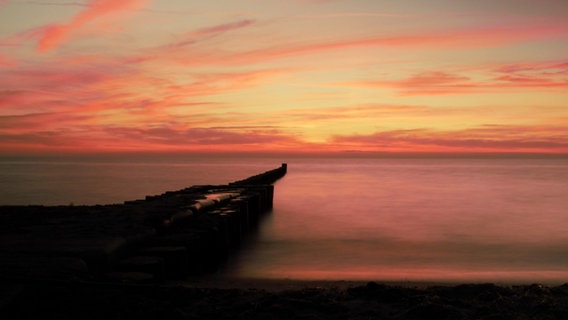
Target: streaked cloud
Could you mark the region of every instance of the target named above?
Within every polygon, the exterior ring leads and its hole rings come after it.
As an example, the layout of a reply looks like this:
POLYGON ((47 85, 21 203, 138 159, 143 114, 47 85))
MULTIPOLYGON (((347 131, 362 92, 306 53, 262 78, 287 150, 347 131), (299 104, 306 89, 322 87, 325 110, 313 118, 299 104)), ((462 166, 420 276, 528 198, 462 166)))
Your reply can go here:
POLYGON ((19 63, 17 61, 2 54, 0 54, 0 67, 10 67, 15 66, 19 63))
MULTIPOLYGON (((158 151, 217 151, 221 150, 228 151, 234 150, 251 151, 267 148, 271 150, 293 150, 304 145, 294 137, 282 134, 276 129, 265 129, 251 128, 244 130, 240 129, 204 128, 178 129, 174 127, 161 126, 152 128, 106 127, 99 127, 85 126, 74 130, 41 130, 30 132, 16 132, 0 135, 0 146, 7 148, 18 146, 43 149, 52 147, 61 150, 75 151, 87 148, 94 151, 135 150, 146 150, 150 149, 158 151)), ((50 115, 35 115, 39 118, 48 117, 50 115)))
POLYGON ((423 150, 461 152, 478 151, 565 152, 567 112, 563 103, 568 97, 568 63, 564 54, 568 48, 568 25, 562 17, 562 3, 555 1, 553 9, 526 2, 522 10, 501 3, 497 11, 487 2, 473 6, 460 1, 410 9, 397 1, 385 6, 377 2, 314 1, 300 0, 290 3, 260 2, 253 8, 243 8, 241 1, 199 2, 131 0, 47 1, 1 1, 0 19, 9 27, 0 32, 0 149, 5 150, 92 150, 137 150, 156 151, 181 150, 344 151, 348 150, 397 151, 423 150))
POLYGON ((395 130, 375 133, 370 135, 337 136, 331 141, 345 148, 366 151, 404 151, 427 152, 548 152, 566 153, 568 149, 568 127, 542 127, 522 126, 486 125, 481 127, 452 131, 442 131, 427 129, 395 130))
POLYGON ((145 141, 168 145, 175 145, 184 146, 193 145, 204 146, 227 145, 267 145, 285 142, 294 142, 294 140, 281 134, 276 130, 272 129, 268 130, 249 129, 241 132, 217 128, 194 128, 183 130, 177 130, 165 127, 157 127, 159 128, 139 129, 115 128, 109 128, 108 131, 114 135, 123 136, 126 138, 141 141, 145 141))
POLYGON ((255 23, 254 20, 247 19, 213 26, 204 28, 182 35, 180 40, 174 43, 168 44, 166 47, 169 49, 173 49, 180 48, 197 43, 205 38, 211 38, 227 32, 247 27, 255 23))
POLYGON ((453 30, 443 30, 423 31, 411 34, 398 34, 386 36, 366 37, 306 43, 298 43, 275 45, 268 47, 262 47, 244 52, 228 53, 220 51, 210 51, 202 52, 197 55, 178 55, 175 59, 186 65, 247 65, 268 62, 272 60, 293 56, 309 55, 356 48, 375 47, 432 50, 442 50, 496 47, 509 45, 513 43, 543 39, 568 37, 568 25, 534 25, 532 26, 523 26, 472 28, 453 30))
POLYGON ((6 116, 0 116, 0 130, 12 133, 10 134, 18 133, 33 132, 56 129, 62 126, 76 126, 80 125, 92 117, 87 115, 77 115, 65 113, 37 113, 35 114, 12 115, 6 116))
POLYGON ((99 18, 110 14, 114 14, 122 12, 127 12, 139 8, 148 2, 148 0, 124 0, 120 1, 106 0, 90 0, 84 9, 71 18, 70 22, 52 24, 41 27, 35 30, 35 32, 39 38, 37 49, 41 52, 49 51, 59 46, 69 40, 73 32, 81 28, 88 23, 99 18))
POLYGON ((344 83, 341 85, 366 87, 389 88, 398 90, 403 95, 433 95, 456 94, 468 94, 491 93, 515 90, 545 90, 549 89, 563 91, 568 87, 568 80, 566 76, 568 68, 566 63, 553 63, 549 64, 542 63, 536 64, 505 65, 492 70, 486 70, 481 80, 465 75, 443 71, 428 71, 415 74, 407 78, 398 80, 359 81, 359 82, 344 83))

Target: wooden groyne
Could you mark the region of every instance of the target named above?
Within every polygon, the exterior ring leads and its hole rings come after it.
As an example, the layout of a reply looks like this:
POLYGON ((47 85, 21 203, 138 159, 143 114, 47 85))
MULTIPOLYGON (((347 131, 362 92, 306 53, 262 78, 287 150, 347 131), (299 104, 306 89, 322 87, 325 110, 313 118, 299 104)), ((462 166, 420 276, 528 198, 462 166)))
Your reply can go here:
POLYGON ((211 185, 195 186, 117 205, 77 206, 0 206, 0 276, 8 279, 53 280, 84 280, 144 283, 170 279, 182 279, 188 276, 213 272, 228 255, 236 250, 250 232, 255 229, 262 215, 272 209, 274 189, 273 183, 286 174, 287 166, 283 164, 279 168, 224 185, 211 185))

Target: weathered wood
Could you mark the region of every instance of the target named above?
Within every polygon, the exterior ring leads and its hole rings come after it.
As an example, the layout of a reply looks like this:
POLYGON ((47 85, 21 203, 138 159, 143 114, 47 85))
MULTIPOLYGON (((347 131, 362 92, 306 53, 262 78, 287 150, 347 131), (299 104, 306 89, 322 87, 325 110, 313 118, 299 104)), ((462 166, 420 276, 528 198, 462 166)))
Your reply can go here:
MULTIPOLYGON (((0 277, 62 278, 62 270, 74 270, 66 275, 69 279, 82 278, 110 280, 117 277, 111 275, 145 272, 153 274, 154 279, 178 279, 187 274, 196 274, 214 271, 225 257, 236 249, 249 231, 255 228, 261 216, 272 208, 274 188, 272 183, 286 174, 287 166, 283 163, 281 167, 227 185, 196 186, 153 196, 147 196, 144 200, 128 201, 121 205, 73 206, 20 206, 0 207, 0 259, 0 277), (80 273, 68 266, 68 261, 85 266, 80 273), (20 267, 27 272, 16 272, 20 267), (143 262, 156 262, 147 266, 143 262), (145 258, 133 258, 142 254, 145 258), (65 264, 58 268, 57 263, 65 264), (42 265, 51 266, 45 269, 42 265), (163 261, 162 265, 155 261, 163 261)), ((128 277, 130 281, 137 277, 128 277)))

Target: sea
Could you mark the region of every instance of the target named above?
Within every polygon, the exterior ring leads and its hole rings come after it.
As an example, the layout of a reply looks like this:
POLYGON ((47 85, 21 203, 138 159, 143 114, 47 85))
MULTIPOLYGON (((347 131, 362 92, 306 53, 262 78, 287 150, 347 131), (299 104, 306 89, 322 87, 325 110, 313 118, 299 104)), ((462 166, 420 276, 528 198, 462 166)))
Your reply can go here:
POLYGON ((368 280, 402 282, 473 282, 558 284, 568 282, 568 157, 347 157, 225 156, 177 156, 158 156, 15 158, 0 158, 0 205, 71 205, 120 203, 194 185, 223 184, 278 167, 284 162, 288 164, 288 174, 275 183, 274 209, 263 218, 257 232, 221 272, 230 277, 264 279, 329 280, 368 280))

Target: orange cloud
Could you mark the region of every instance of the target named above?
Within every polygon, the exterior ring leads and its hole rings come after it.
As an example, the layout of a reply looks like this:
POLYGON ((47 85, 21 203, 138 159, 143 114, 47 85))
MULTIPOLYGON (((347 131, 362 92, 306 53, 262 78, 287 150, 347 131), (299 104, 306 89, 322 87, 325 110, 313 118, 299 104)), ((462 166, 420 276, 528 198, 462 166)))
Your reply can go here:
MULTIPOLYGON (((0 92, 0 111, 4 111, 3 110, 21 107, 29 101, 28 98, 27 92, 23 90, 10 89, 10 87, 5 87, 6 89, 0 92)), ((1 80, 0 84, 2 84, 1 80)))
MULTIPOLYGON (((0 120, 5 124, 0 134, 33 133, 39 131, 55 136, 58 129, 65 128, 71 132, 80 131, 86 126, 94 128, 118 125, 125 127, 152 128, 164 126, 178 130, 187 130, 193 127, 224 126, 239 121, 240 125, 251 124, 256 126, 258 119, 252 120, 244 113, 238 113, 233 110, 222 112, 224 105, 201 98, 240 90, 267 83, 273 78, 292 71, 279 69, 264 69, 235 72, 187 74, 188 78, 193 80, 186 83, 175 81, 158 73, 148 74, 140 70, 137 62, 123 63, 123 59, 111 59, 73 56, 56 58, 58 62, 47 65, 27 65, 21 68, 11 69, 0 74, 0 114, 8 115, 0 120)), ((133 139, 120 142, 126 147, 131 143, 137 144, 133 139)), ((116 139, 111 144, 120 144, 116 139)))
POLYGON ((251 129, 242 131, 242 127, 237 131, 225 128, 193 128, 182 130, 163 126, 163 127, 137 129, 125 128, 107 128, 108 132, 115 136, 122 137, 129 140, 143 141, 157 143, 165 145, 192 146, 191 145, 205 146, 228 145, 261 145, 294 142, 292 138, 286 136, 273 129, 265 130, 251 129))
MULTIPOLYGON (((123 85, 129 82, 133 85, 146 80, 136 68, 121 61, 106 61, 102 59, 85 63, 80 59, 75 60, 61 57, 52 63, 44 65, 28 64, 18 68, 10 68, 0 74, 0 86, 3 90, 0 94, 0 108, 10 109, 16 114, 27 112, 75 111, 80 111, 81 106, 101 102, 112 97, 116 102, 120 100, 120 95, 129 88, 123 85), (123 86, 118 86, 121 81, 123 86)), ((113 105, 108 103, 107 107, 113 105)))
POLYGON ((86 24, 103 16, 116 13, 132 10, 140 7, 145 4, 148 0, 123 0, 119 1, 109 0, 91 0, 86 4, 86 8, 74 16, 68 23, 47 25, 37 30, 36 33, 40 33, 40 38, 38 44, 38 51, 43 52, 56 48, 69 39, 72 32, 82 27, 86 24))
POLYGON ((422 129, 398 130, 379 132, 369 135, 337 136, 330 141, 345 149, 368 151, 441 152, 529 152, 568 153, 568 127, 539 127, 495 125, 487 125, 479 127, 454 131, 441 131, 422 129))
MULTIPOLYGON (((57 119, 62 115, 52 114, 25 115, 9 121, 38 123, 36 130, 5 132, 0 135, 0 147, 6 151, 17 150, 56 151, 61 150, 79 152, 87 150, 94 151, 244 151, 327 152, 357 151, 368 152, 408 152, 413 153, 430 152, 481 153, 568 153, 568 130, 563 127, 543 127, 488 125, 475 128, 453 131, 441 131, 421 129, 384 131, 369 135, 337 136, 327 143, 316 144, 303 141, 297 137, 287 134, 272 126, 248 127, 198 127, 185 129, 170 125, 150 127, 94 126, 84 125, 71 130, 60 128, 50 128, 39 126, 40 120, 57 119)), ((0 131, 5 131, 6 127, 0 127, 0 131)))
POLYGON ((564 37, 568 35, 568 25, 551 25, 549 26, 519 26, 509 27, 475 28, 456 30, 440 30, 413 34, 350 39, 313 43, 280 45, 252 50, 244 52, 228 53, 224 51, 193 52, 175 52, 165 51, 160 53, 169 57, 173 55, 176 60, 186 65, 238 65, 262 63, 270 60, 299 55, 313 54, 322 52, 365 47, 401 47, 431 49, 437 50, 442 49, 460 49, 504 46, 519 42, 564 37))
POLYGON ((67 113, 38 113, 34 114, 14 115, 4 116, 0 116, 0 130, 2 130, 4 134, 12 134, 43 131, 54 130, 66 126, 79 126, 84 124, 84 121, 92 117, 88 115, 78 115, 67 113))
MULTIPOLYGON (((0 135, 0 146, 5 150, 30 150, 42 151, 49 150, 54 151, 63 150, 73 152, 89 150, 95 151, 225 151, 294 150, 303 145, 301 141, 281 133, 277 129, 265 128, 202 128, 179 129, 171 126, 163 126, 144 128, 138 128, 103 126, 83 126, 74 130, 58 129, 48 129, 32 131, 5 133, 0 135)), ((45 115, 35 115, 39 119, 45 115)))
POLYGON ((568 72, 568 63, 542 64, 535 63, 524 65, 506 65, 487 72, 483 80, 475 80, 463 75, 442 71, 431 71, 419 73, 405 79, 386 81, 361 81, 344 83, 340 85, 366 87, 392 88, 399 90, 402 95, 427 95, 458 94, 491 93, 524 89, 559 89, 562 93, 568 86, 568 80, 565 76, 568 72))
MULTIPOLYGON (((423 115, 431 116, 436 113, 436 109, 427 106, 409 105, 393 105, 372 104, 368 105, 358 105, 338 107, 312 108, 283 110, 278 112, 278 118, 280 122, 285 119, 289 120, 306 121, 312 122, 313 121, 355 120, 374 118, 378 119, 388 117, 423 115)), ((437 112, 445 114, 450 112, 447 108, 442 111, 437 112)))
POLYGON ((174 84, 164 87, 168 90, 168 94, 181 95, 186 97, 195 96, 201 96, 214 95, 223 93, 252 87, 261 84, 265 84, 272 79, 295 71, 292 69, 262 69, 258 70, 253 70, 238 72, 212 73, 207 73, 195 74, 193 82, 181 84, 174 84))

